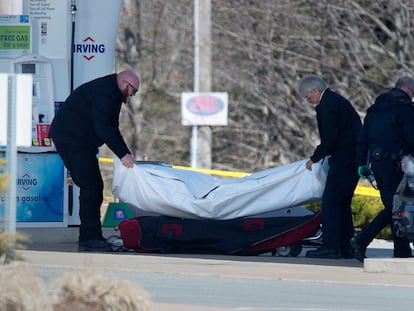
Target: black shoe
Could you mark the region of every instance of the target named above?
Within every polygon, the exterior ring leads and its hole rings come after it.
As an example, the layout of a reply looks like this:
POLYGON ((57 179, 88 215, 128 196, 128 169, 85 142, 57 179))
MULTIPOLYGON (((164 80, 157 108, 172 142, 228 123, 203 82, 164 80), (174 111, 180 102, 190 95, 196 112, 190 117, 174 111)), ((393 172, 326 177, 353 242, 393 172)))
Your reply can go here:
POLYGON ((411 258, 413 257, 412 254, 396 254, 392 257, 397 258, 411 258))
POLYGON ((323 247, 320 247, 315 250, 313 250, 307 251, 306 256, 308 258, 322 258, 337 259, 341 258, 341 253, 338 251, 327 249, 323 247))
POLYGON ((354 258, 355 258, 361 262, 364 262, 364 260, 366 257, 365 253, 366 251, 364 247, 360 244, 357 237, 353 237, 350 241, 350 245, 352 249, 352 251, 354 258))
POLYGON ((351 250, 347 251, 341 251, 341 257, 345 259, 353 259, 354 257, 354 256, 351 250))
POLYGON ((410 246, 408 245, 404 245, 405 243, 402 245, 397 245, 395 244, 400 244, 402 243, 394 242, 394 248, 393 257, 396 258, 409 258, 413 257, 412 254, 412 250, 410 246), (395 247, 396 246, 398 247, 395 247))
POLYGON ((78 250, 81 251, 101 252, 112 252, 112 246, 105 240, 93 239, 95 240, 91 240, 79 241, 78 244, 78 250))

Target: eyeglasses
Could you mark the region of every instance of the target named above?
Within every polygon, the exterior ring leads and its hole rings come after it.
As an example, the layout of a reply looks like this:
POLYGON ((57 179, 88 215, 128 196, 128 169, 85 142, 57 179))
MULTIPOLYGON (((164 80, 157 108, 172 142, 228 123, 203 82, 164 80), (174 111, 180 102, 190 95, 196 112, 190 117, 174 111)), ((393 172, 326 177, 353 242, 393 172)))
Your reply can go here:
POLYGON ((128 85, 128 86, 132 88, 134 95, 138 90, 138 89, 132 85, 132 84, 125 80, 122 81, 128 85))

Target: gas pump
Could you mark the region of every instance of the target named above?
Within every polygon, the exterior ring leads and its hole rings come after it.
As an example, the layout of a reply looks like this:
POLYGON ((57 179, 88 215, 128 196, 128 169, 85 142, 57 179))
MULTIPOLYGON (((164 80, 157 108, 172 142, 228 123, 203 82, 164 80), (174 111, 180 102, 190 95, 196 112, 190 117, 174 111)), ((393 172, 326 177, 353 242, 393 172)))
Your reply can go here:
POLYGON ((45 56, 29 54, 14 59, 12 71, 19 73, 31 74, 33 78, 32 95, 32 147, 24 149, 24 148, 20 151, 39 152, 53 151, 52 141, 48 137, 50 124, 54 116, 54 100, 53 85, 52 64, 45 56))
MULTIPOLYGON (((5 73, 31 75, 32 79, 29 88, 32 94, 31 100, 27 104, 26 111, 30 111, 31 121, 18 124, 18 127, 27 126, 31 128, 32 132, 31 143, 17 148, 16 195, 16 227, 63 227, 67 225, 67 215, 64 211, 64 194, 63 189, 64 175, 64 167, 62 161, 54 149, 53 143, 48 137, 49 126, 54 116, 56 97, 54 93, 54 86, 58 84, 54 81, 52 62, 44 55, 39 55, 38 35, 34 26, 38 22, 28 14, 21 15, 0 15, 0 33, 7 34, 6 39, 0 47, 0 70, 5 73)), ((0 203, 0 211, 5 209, 7 202, 7 197, 1 194, 0 203)), ((65 58, 63 55, 59 60, 58 64, 64 63, 65 58)), ((57 88, 58 92, 63 88, 57 88)))
POLYGON ((22 74, 30 74, 32 78, 32 138, 30 147, 19 147, 18 161, 17 190, 17 227, 54 227, 67 225, 67 217, 64 211, 64 194, 61 190, 64 182, 64 169, 62 161, 56 152, 52 141, 48 136, 50 125, 55 113, 55 101, 52 62, 44 56, 36 54, 24 54, 11 60, 11 72, 22 74))
MULTIPOLYGON (((21 11, 1 12, 0 19, 0 48, 0 72, 32 74, 33 78, 32 93, 32 143, 30 147, 18 147, 17 203, 17 227, 62 227, 79 225, 79 187, 66 184, 67 173, 61 160, 48 136, 50 125, 60 106, 74 88, 87 81, 113 72, 118 19, 122 1, 108 0, 90 0, 86 1, 66 0, 15 0, 22 2, 21 11)), ((0 211, 4 201, 0 194, 0 211)))

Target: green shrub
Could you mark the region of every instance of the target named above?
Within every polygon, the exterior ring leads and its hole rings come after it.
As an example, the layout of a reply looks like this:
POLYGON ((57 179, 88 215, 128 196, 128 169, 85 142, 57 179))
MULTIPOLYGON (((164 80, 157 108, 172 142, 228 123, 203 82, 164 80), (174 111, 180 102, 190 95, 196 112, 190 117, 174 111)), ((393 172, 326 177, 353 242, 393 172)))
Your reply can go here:
MULTIPOLYGON (((381 197, 377 197, 358 195, 354 195, 352 202, 352 209, 353 221, 356 231, 364 230, 368 225, 375 217, 384 207, 380 198, 381 197)), ((377 236, 377 238, 381 239, 392 240, 391 230, 389 226, 386 226, 377 236)))
POLYGON ((383 207, 380 197, 365 196, 361 195, 354 195, 352 202, 352 211, 354 226, 357 228, 364 229, 371 221, 376 215, 383 207))

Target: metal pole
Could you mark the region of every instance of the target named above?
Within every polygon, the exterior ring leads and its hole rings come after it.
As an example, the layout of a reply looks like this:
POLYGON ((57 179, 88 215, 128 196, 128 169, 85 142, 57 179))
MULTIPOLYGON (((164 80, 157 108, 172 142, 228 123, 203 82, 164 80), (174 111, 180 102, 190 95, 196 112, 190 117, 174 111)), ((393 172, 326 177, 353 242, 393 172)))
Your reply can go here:
POLYGON ((200 86, 199 77, 199 73, 200 69, 199 68, 200 64, 199 57, 200 52, 199 50, 200 46, 199 41, 199 0, 194 0, 194 92, 199 92, 199 84, 200 86))
POLYGON ((16 76, 14 75, 8 78, 8 113, 7 132, 7 143, 6 152, 7 156, 6 171, 8 178, 8 190, 6 196, 5 223, 5 232, 14 234, 16 231, 16 202, 17 188, 16 184, 17 170, 17 145, 16 122, 16 110, 17 112, 16 103, 16 76))
POLYGON ((198 126, 194 125, 193 127, 192 125, 192 129, 191 148, 191 167, 193 168, 197 168, 198 166, 197 160, 198 156, 198 126))
MULTIPOLYGON (((71 34, 71 53, 70 76, 70 93, 72 93, 74 89, 74 52, 75 36, 75 32, 76 18, 75 18, 77 10, 75 0, 71 0, 71 5, 70 9, 72 25, 71 34)), ((69 171, 67 171, 67 180, 69 180, 68 187, 68 212, 69 216, 72 216, 73 212, 73 196, 74 198, 73 189, 73 184, 72 184, 69 171)))
POLYGON ((71 0, 71 5, 70 10, 72 26, 71 33, 71 58, 70 77, 70 92, 72 92, 74 88, 74 48, 75 36, 75 32, 76 18, 75 18, 77 10, 75 0, 71 0))
MULTIPOLYGON (((195 93, 199 92, 199 33, 199 0, 194 0, 194 84, 193 88, 195 93)), ((191 150, 191 166, 195 169, 198 165, 197 161, 198 155, 198 127, 193 125, 192 129, 191 150)))

